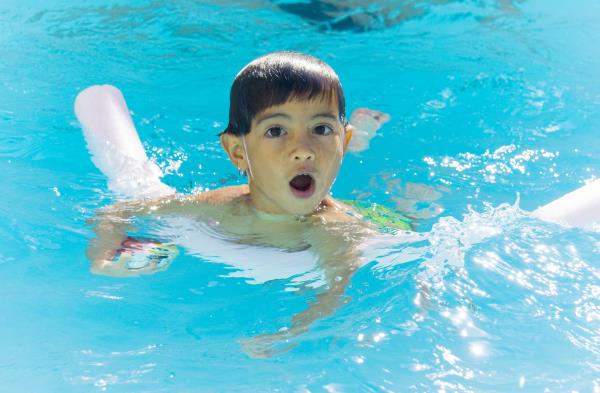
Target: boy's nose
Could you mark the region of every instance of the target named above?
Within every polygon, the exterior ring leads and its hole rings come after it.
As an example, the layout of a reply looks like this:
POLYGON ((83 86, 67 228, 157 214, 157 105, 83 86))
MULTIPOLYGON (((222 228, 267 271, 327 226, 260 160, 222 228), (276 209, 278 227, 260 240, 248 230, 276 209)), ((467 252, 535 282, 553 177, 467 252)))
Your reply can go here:
POLYGON ((298 161, 313 160, 314 158, 314 153, 310 149, 303 147, 299 147, 293 151, 292 156, 294 161, 298 161))
POLYGON ((310 145, 309 141, 305 140, 297 140, 295 148, 291 151, 290 158, 294 161, 299 161, 314 160, 315 154, 313 150, 310 145))

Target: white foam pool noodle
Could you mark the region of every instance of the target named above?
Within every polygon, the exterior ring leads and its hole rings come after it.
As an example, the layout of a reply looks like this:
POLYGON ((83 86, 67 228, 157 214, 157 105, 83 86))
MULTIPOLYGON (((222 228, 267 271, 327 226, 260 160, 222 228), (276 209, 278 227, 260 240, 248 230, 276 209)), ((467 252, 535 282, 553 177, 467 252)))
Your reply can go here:
POLYGON ((585 227, 600 223, 600 178, 572 192, 567 194, 548 204, 537 209, 533 214, 544 220, 570 226, 585 227))
POLYGON ((109 189, 124 196, 133 198, 148 197, 156 197, 174 193, 176 191, 160 181, 162 173, 159 167, 148 158, 133 123, 123 95, 116 87, 108 85, 97 85, 88 88, 79 93, 75 101, 75 113, 82 126, 89 151, 92 156, 92 160, 99 170, 107 176, 109 189))

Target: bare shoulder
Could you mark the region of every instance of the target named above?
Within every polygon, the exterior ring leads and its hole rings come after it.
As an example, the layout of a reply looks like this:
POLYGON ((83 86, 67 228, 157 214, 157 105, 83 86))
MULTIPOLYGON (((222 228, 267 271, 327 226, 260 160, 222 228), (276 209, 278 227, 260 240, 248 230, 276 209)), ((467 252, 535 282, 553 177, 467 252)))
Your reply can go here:
POLYGON ((233 186, 192 194, 175 194, 163 197, 152 199, 143 199, 120 202, 103 208, 97 212, 101 215, 113 215, 122 217, 126 217, 144 215, 151 215, 157 213, 173 213, 177 214, 196 213, 203 211, 203 207, 209 210, 213 207, 217 208, 226 205, 233 205, 249 192, 247 184, 239 186, 233 186))
POLYGON ((219 205, 231 203, 235 201, 244 196, 249 194, 249 189, 248 185, 240 185, 238 186, 230 186, 208 191, 207 191, 190 196, 190 200, 196 202, 201 202, 208 203, 214 205, 219 205))
POLYGON ((194 215, 206 213, 210 216, 220 215, 231 210, 232 206, 237 206, 242 199, 250 193, 247 185, 232 186, 186 195, 181 195, 173 198, 166 203, 162 204, 158 211, 164 212, 184 214, 194 214, 194 215))
POLYGON ((350 206, 346 204, 336 200, 330 197, 323 200, 322 205, 323 208, 318 214, 319 217, 329 222, 361 222, 357 217, 355 210, 350 206))

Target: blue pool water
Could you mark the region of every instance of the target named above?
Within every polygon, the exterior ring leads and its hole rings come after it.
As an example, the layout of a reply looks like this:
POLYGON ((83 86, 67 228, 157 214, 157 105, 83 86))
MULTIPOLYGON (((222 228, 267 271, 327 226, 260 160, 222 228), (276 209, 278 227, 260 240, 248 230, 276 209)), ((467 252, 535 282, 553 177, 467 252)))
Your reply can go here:
MULTIPOLYGON (((0 391, 5 392, 456 392, 600 392, 600 232, 563 228, 536 220, 526 213, 600 175, 600 155, 600 3, 594 0, 387 1, 348 8, 337 1, 313 2, 312 9, 289 1, 179 1, 175 2, 98 0, 93 2, 4 0, 0 6, 0 343, 0 391), (183 192, 241 182, 216 140, 227 118, 229 86, 238 69, 257 56, 280 49, 294 49, 321 57, 336 69, 344 85, 349 108, 370 107, 390 113, 392 117, 366 151, 347 156, 333 192, 337 198, 362 199, 394 207, 418 218, 416 236, 400 236, 368 251, 372 261, 356 271, 346 291, 346 303, 332 315, 318 320, 309 331, 291 341, 297 347, 265 359, 250 358, 241 345, 244 339, 281 330, 326 289, 314 282, 294 277, 255 283, 225 264, 198 257, 181 247, 179 256, 165 272, 136 278, 112 278, 91 274, 85 250, 94 233, 87 222, 97 209, 116 200, 91 162, 72 108, 75 95, 90 84, 111 83, 123 90, 145 147, 168 174, 163 180, 183 192), (426 286, 430 301, 418 303, 426 286)), ((153 232, 157 223, 147 223, 146 231, 153 232)))

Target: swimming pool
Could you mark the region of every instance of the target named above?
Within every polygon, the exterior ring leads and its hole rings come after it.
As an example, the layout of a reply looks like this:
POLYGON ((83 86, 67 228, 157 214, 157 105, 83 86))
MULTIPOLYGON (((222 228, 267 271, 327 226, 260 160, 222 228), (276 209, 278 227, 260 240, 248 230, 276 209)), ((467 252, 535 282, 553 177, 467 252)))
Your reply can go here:
MULTIPOLYGON (((390 1, 356 11, 333 7, 311 17, 303 6, 294 8, 273 2, 181 1, 171 5, 153 1, 99 1, 82 6, 59 0, 47 3, 7 0, 0 7, 0 245, 0 316, 0 387, 3 392, 41 391, 186 392, 220 391, 347 392, 361 391, 600 392, 600 235, 595 231, 569 230, 535 220, 526 213, 598 176, 600 101, 599 3, 589 0, 568 3, 556 1, 390 1), (368 251, 373 260, 356 272, 346 292, 347 303, 292 342, 297 347, 264 360, 247 356, 239 341, 283 329, 324 290, 311 275, 256 282, 231 266, 198 257, 185 249, 166 271, 129 280, 92 275, 84 252, 93 234, 87 222, 98 208, 114 201, 104 178, 92 164, 72 109, 77 92, 94 83, 113 83, 123 90, 143 141, 166 173, 165 182, 184 192, 242 182, 221 152, 216 135, 225 126, 229 86, 238 69, 255 57, 279 49, 295 49, 321 57, 335 68, 343 82, 349 109, 366 106, 390 113, 392 118, 367 150, 347 157, 333 191, 336 198, 361 199, 401 209, 418 218, 418 236, 401 237, 368 251), (431 301, 417 305, 425 282, 431 301), (346 19, 364 12, 368 17, 346 19)), ((144 232, 163 230, 157 223, 147 222, 144 232)))

